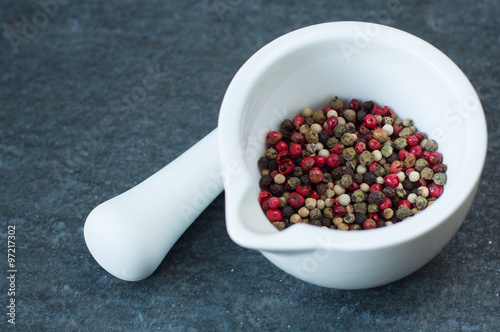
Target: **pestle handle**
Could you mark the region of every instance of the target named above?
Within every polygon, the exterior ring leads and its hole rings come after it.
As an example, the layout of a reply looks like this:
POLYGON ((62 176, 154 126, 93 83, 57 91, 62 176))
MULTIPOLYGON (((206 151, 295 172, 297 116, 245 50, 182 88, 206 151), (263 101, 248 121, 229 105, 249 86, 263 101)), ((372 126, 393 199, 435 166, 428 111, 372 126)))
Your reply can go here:
POLYGON ((129 281, 137 281, 145 278, 154 272, 176 241, 209 204, 222 192, 223 188, 219 157, 219 149, 217 128, 172 162, 135 187, 97 206, 88 216, 84 228, 84 237, 89 250, 97 262, 107 271, 118 278, 129 281))

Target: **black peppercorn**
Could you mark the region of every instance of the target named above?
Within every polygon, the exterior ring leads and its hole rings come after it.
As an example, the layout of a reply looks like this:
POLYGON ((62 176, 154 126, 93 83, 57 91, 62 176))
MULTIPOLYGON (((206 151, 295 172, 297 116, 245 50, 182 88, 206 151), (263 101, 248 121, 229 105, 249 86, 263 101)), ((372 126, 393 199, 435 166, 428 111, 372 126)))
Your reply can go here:
POLYGON ((325 146, 326 146, 328 141, 330 137, 328 133, 328 132, 323 130, 318 134, 319 136, 319 142, 320 142, 325 146))
POLYGON ((367 114, 363 109, 362 109, 358 111, 356 115, 356 118, 358 122, 363 123, 364 119, 367 114))
POLYGON ((271 171, 278 170, 278 162, 274 159, 270 160, 269 161, 269 168, 271 171))
POLYGON ((413 182, 411 182, 409 178, 405 178, 403 182, 402 183, 403 188, 408 192, 409 192, 413 189, 414 185, 413 182))
POLYGON ((269 159, 265 157, 260 157, 262 158, 259 158, 258 162, 258 166, 262 169, 268 169, 269 167, 269 159))
POLYGON ((263 175, 259 181, 259 185, 261 189, 268 189, 269 187, 273 182, 273 178, 269 175, 263 175))
POLYGON ((303 185, 309 185, 311 184, 310 179, 308 175, 305 174, 300 177, 301 183, 303 185))
POLYGON ((284 188, 285 186, 281 184, 277 184, 275 183, 271 185, 269 189, 270 193, 274 196, 280 197, 282 196, 284 192, 284 188))
POLYGON ((395 197, 395 189, 391 187, 387 186, 382 191, 385 196, 391 199, 395 197))
POLYGON ((363 175, 364 179, 364 182, 368 184, 368 185, 372 185, 372 184, 376 183, 376 175, 371 172, 367 172, 363 175))
POLYGON ((331 227, 332 223, 332 220, 328 219, 330 218, 323 217, 322 219, 321 217, 321 222, 322 226, 329 227, 331 227))
POLYGON ((315 219, 313 220, 311 220, 310 223, 311 225, 318 226, 322 226, 322 224, 319 220, 315 219))
POLYGON ((341 168, 339 167, 337 167, 332 170, 331 175, 333 180, 339 180, 342 176, 344 174, 341 168))
POLYGON ((368 219, 366 215, 366 214, 361 213, 357 213, 355 217, 355 221, 353 221, 357 224, 361 224, 366 220, 368 219))
POLYGON ((289 119, 285 119, 281 124, 280 126, 280 130, 282 131, 286 130, 288 131, 292 131, 294 128, 293 122, 289 119))
POLYGON ((374 204, 379 205, 384 201, 385 197, 385 195, 380 191, 373 191, 369 196, 369 202, 374 204))
POLYGON ((353 177, 353 181, 359 184, 361 184, 364 180, 363 174, 357 173, 352 176, 353 177))
POLYGON ((295 213, 294 208, 289 205, 285 205, 282 209, 282 214, 284 218, 289 218, 295 213))
POLYGON ((394 161, 399 160, 398 154, 397 153, 393 153, 388 157, 387 158, 387 162, 388 164, 392 164, 394 161))
POLYGON ((372 110, 374 106, 374 102, 372 101, 367 101, 363 103, 363 109, 368 112, 372 111, 372 110))

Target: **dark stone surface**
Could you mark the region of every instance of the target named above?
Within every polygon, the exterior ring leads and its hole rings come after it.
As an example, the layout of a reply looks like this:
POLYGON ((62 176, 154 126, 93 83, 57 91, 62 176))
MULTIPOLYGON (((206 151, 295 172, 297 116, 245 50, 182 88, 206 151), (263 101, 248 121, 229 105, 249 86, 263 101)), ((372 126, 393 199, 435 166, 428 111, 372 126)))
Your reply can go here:
POLYGON ((324 1, 199 1, 61 1, 58 10, 45 17, 40 2, 7 0, 0 3, 1 40, 0 45, 0 233, 3 255, 1 285, 2 331, 7 325, 7 225, 16 225, 16 280, 17 328, 22 331, 133 330, 295 330, 494 331, 500 329, 499 284, 499 205, 500 119, 497 100, 500 96, 500 6, 498 0, 468 1, 371 1, 328 2, 324 1), (105 272, 90 255, 83 240, 83 222, 93 207, 135 185, 178 156, 215 127, 221 99, 233 75, 248 57, 269 41, 291 30, 315 23, 341 20, 357 20, 384 23, 418 35, 438 47, 459 65, 479 91, 488 120, 489 142, 487 163, 475 203, 457 235, 434 260, 410 276, 386 286, 360 291, 331 290, 309 285, 282 272, 257 252, 240 248, 229 239, 225 230, 223 194, 215 200, 176 244, 156 272, 144 281, 133 283, 121 281, 105 272), (149 67, 164 73, 162 83, 137 101, 133 101, 149 67), (43 27, 26 31, 26 22, 35 22, 43 27), (133 102, 127 111, 125 98, 133 102))

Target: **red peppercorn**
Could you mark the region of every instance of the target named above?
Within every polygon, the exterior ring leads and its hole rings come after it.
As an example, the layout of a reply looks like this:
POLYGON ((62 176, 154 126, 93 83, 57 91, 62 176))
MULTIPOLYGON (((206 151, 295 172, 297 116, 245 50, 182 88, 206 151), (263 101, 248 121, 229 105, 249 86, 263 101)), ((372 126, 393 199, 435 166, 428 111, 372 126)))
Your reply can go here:
POLYGON ((273 145, 281 141, 282 137, 282 133, 278 131, 269 131, 266 137, 267 142, 272 145, 273 145))
POLYGON ((433 171, 437 173, 443 173, 447 171, 447 166, 445 164, 441 163, 440 163, 432 166, 433 171))
POLYGON ((326 161, 326 159, 325 157, 321 155, 318 155, 314 157, 315 163, 315 164, 317 167, 321 167, 325 165, 326 161))
POLYGON ((406 154, 410 152, 407 151, 409 150, 403 149, 398 152, 398 157, 401 161, 402 160, 406 159, 406 154))
POLYGON ((352 192, 353 192, 360 188, 360 186, 357 182, 353 182, 351 186, 347 189, 350 190, 352 192))
POLYGON ((422 157, 423 151, 421 146, 419 145, 415 145, 410 148, 409 153, 413 153, 417 159, 422 157))
POLYGON ((411 203, 408 201, 410 200, 404 199, 400 201, 398 205, 398 207, 405 206, 409 208, 410 209, 412 208, 411 203))
POLYGON ((426 137, 424 133, 422 132, 417 132, 414 134, 419 140, 420 141, 421 141, 426 137))
POLYGON ((415 135, 410 135, 412 136, 409 136, 407 140, 410 146, 414 146, 418 144, 419 140, 415 135))
POLYGON ((369 189, 369 193, 371 193, 375 191, 380 191, 382 190, 382 186, 380 184, 376 183, 374 184, 372 184, 369 189))
POLYGON ((292 135, 291 139, 293 142, 301 145, 304 144, 305 140, 305 137, 301 134, 298 132, 294 132, 292 135))
POLYGON ((399 135, 400 131, 404 128, 403 127, 402 125, 393 124, 393 135, 390 137, 394 138, 394 139, 399 137, 399 135))
POLYGON ((339 204, 332 207, 332 212, 334 216, 338 217, 342 217, 346 215, 347 213, 347 208, 344 206, 339 204))
POLYGON ((290 157, 287 151, 282 151, 277 154, 276 161, 278 164, 285 160, 290 158, 290 157))
POLYGON ((399 184, 400 182, 399 177, 395 174, 390 174, 384 177, 385 183, 387 185, 393 188, 396 188, 399 184))
POLYGON ((366 229, 375 229, 377 227, 377 223, 372 219, 368 219, 363 222, 363 228, 366 229))
POLYGON ((367 114, 364 119, 364 123, 366 127, 372 129, 370 128, 375 128, 377 125, 377 120, 374 115, 371 114, 367 114))
POLYGON ((372 151, 376 150, 380 150, 382 148, 382 144, 377 140, 372 138, 372 139, 369 140, 368 145, 369 149, 372 151))
POLYGON ((284 174, 288 174, 292 172, 294 168, 293 162, 290 159, 286 159, 281 162, 280 162, 278 167, 279 173, 284 174))
POLYGON ((293 119, 293 123, 295 127, 297 130, 305 123, 305 119, 302 115, 298 114, 293 119))
POLYGON ((319 183, 322 181, 323 177, 323 173, 320 169, 319 167, 313 167, 309 172, 309 177, 311 182, 314 183, 319 183))
POLYGON ((342 154, 342 153, 344 149, 344 145, 342 143, 338 143, 334 145, 330 150, 331 153, 334 153, 339 155, 342 154))
POLYGON ((392 202, 390 198, 386 197, 385 197, 383 202, 379 205, 379 209, 381 210, 385 210, 385 209, 393 207, 392 206, 392 202))
POLYGON ((431 183, 428 187, 429 191, 429 195, 433 197, 439 197, 442 195, 443 191, 443 187, 435 183, 431 183))
POLYGON ((360 101, 356 99, 353 99, 350 101, 349 108, 355 111, 358 111, 360 106, 360 101))
POLYGON ((270 209, 277 209, 279 207, 280 203, 280 199, 277 197, 271 197, 268 201, 268 205, 270 209))
POLYGON ((307 185, 300 185, 295 189, 296 193, 297 193, 304 197, 306 197, 310 194, 311 190, 311 187, 307 185))
POLYGON ((330 111, 334 109, 333 108, 328 106, 328 107, 323 108, 323 111, 325 115, 330 111))
POLYGON ((377 224, 380 220, 380 218, 378 214, 376 213, 368 213, 367 216, 369 219, 373 219, 377 224))
POLYGON ((405 174, 408 178, 411 172, 416 171, 414 168, 409 168, 405 170, 405 174))
POLYGON ((370 131, 371 130, 367 128, 364 123, 360 125, 359 130, 360 134, 363 136, 367 135, 370 131))
POLYGON ((334 129, 338 124, 338 118, 335 116, 330 116, 326 121, 327 127, 331 129, 334 129))
POLYGON ((335 153, 331 153, 326 159, 326 161, 327 165, 333 168, 338 167, 341 163, 341 159, 339 155, 335 153))
POLYGON ((416 182, 419 187, 423 186, 427 186, 427 181, 424 179, 421 178, 416 182))
POLYGON ((429 161, 429 157, 431 153, 430 151, 424 151, 422 156, 425 160, 429 161))
POLYGON ((263 211, 267 211, 269 208, 269 199, 268 199, 264 201, 263 202, 261 205, 261 207, 263 211))
POLYGON ((312 190, 310 194, 309 193, 308 198, 312 198, 317 200, 321 197, 320 196, 316 190, 312 190))
POLYGON ((387 114, 389 112, 389 108, 386 106, 385 105, 382 109, 379 105, 375 104, 374 107, 374 111, 375 113, 383 116, 387 114))
POLYGON ((299 144, 295 143, 291 145, 289 149, 289 153, 291 157, 292 158, 294 159, 302 155, 302 146, 299 144))
POLYGON ((331 138, 333 135, 333 129, 331 128, 325 128, 324 130, 328 133, 331 138))
POLYGON ((266 201, 272 197, 272 194, 270 192, 266 191, 261 191, 258 198, 259 205, 262 205, 264 201, 266 201))
POLYGON ((270 175, 273 179, 278 173, 279 175, 279 171, 277 170, 275 170, 271 172, 270 175))
POLYGON ((362 152, 366 150, 366 148, 367 148, 365 143, 363 142, 357 142, 355 146, 355 150, 357 154, 361 154, 362 152))
POLYGON ((272 222, 280 221, 283 219, 281 211, 277 209, 269 209, 266 214, 267 218, 272 222))
POLYGON ((288 144, 283 141, 281 141, 276 144, 276 148, 275 149, 279 152, 286 152, 288 149, 288 144))
POLYGON ((390 171, 392 172, 390 173, 396 174, 402 171, 403 169, 403 163, 399 160, 395 160, 391 165, 390 171))
POLYGON ((437 152, 433 152, 429 155, 428 159, 429 163, 433 164, 438 164, 442 162, 442 157, 441 153, 437 152))
POLYGON ((307 171, 311 170, 314 165, 315 162, 313 158, 311 157, 306 157, 301 161, 300 166, 301 167, 303 171, 307 171))
POLYGON ((374 162, 370 164, 369 169, 370 172, 374 173, 377 168, 378 164, 377 162, 374 162))
POLYGON ((304 205, 305 200, 304 196, 303 196, 296 192, 291 192, 293 193, 290 193, 287 199, 288 204, 294 208, 299 208, 303 205, 304 205))

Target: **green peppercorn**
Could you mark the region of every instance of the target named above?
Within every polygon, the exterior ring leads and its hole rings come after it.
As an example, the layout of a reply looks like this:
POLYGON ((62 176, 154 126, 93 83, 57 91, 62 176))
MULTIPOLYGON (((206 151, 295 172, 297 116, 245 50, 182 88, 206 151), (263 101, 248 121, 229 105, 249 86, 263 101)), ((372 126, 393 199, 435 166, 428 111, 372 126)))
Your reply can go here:
POLYGON ((338 138, 342 137, 347 131, 347 130, 346 126, 342 124, 338 124, 334 129, 333 132, 334 136, 338 138))
POLYGON ((369 165, 374 162, 374 157, 371 151, 366 150, 364 151, 363 151, 359 157, 360 164, 365 165, 369 165))
POLYGON ((347 188, 351 186, 353 182, 351 175, 345 174, 344 174, 340 180, 339 185, 344 188, 347 188))
POLYGON ((326 218, 331 219, 333 219, 334 215, 333 217, 332 209, 329 207, 327 207, 323 209, 323 214, 326 218))
POLYGON ((310 211, 309 216, 312 219, 319 219, 324 216, 323 215, 321 211, 317 208, 314 208, 310 211))
POLYGON ((300 166, 296 166, 295 168, 294 166, 293 172, 293 176, 297 177, 301 177, 303 175, 303 171, 301 167, 300 166))
POLYGON ((344 149, 342 154, 345 160, 348 161, 353 160, 356 158, 357 154, 354 148, 350 147, 344 149))
POLYGON ((432 179, 434 175, 434 171, 430 168, 429 167, 425 167, 420 173, 420 177, 425 180, 430 180, 432 179))
POLYGON ((400 137, 406 139, 413 134, 412 133, 412 132, 410 128, 406 127, 407 128, 404 128, 400 131, 399 136, 400 137))
POLYGON ((393 121, 392 117, 385 117, 384 116, 383 121, 384 126, 385 124, 393 126, 391 125, 394 123, 394 119, 393 121))
POLYGON ((307 142, 312 143, 317 143, 319 141, 319 137, 318 133, 310 131, 309 132, 305 134, 305 139, 306 137, 307 142))
POLYGON ((394 146, 397 150, 401 150, 405 148, 407 145, 408 144, 406 139, 401 137, 398 137, 394 142, 394 146))
POLYGON ((428 166, 428 161, 423 158, 418 158, 420 159, 417 159, 414 166, 416 171, 421 172, 424 168, 428 166))
POLYGON ((327 148, 330 149, 338 143, 339 141, 336 137, 333 137, 329 138, 326 144, 327 148))
POLYGON ((360 189, 356 189, 351 196, 351 201, 356 203, 360 203, 365 201, 367 197, 365 193, 360 189))
POLYGON ((377 213, 379 210, 379 206, 376 204, 372 204, 374 203, 370 204, 369 204, 367 209, 368 213, 377 213))
POLYGON ((436 183, 438 185, 444 185, 447 181, 447 177, 445 173, 435 173, 432 179, 433 179, 434 183, 436 183))
POLYGON ((399 118, 398 118, 394 121, 394 125, 397 125, 402 126, 403 124, 403 120, 399 118))
POLYGON ((329 106, 331 107, 335 110, 337 111, 343 107, 343 103, 341 99, 337 97, 335 97, 330 101, 329 106))
POLYGON ((348 110, 344 110, 344 113, 343 111, 342 116, 347 120, 345 121, 352 122, 356 117, 356 113, 355 111, 351 109, 346 109, 348 110))
POLYGON ((345 145, 346 146, 352 146, 356 141, 358 137, 354 134, 352 133, 345 133, 341 138, 341 143, 345 145))
POLYGON ((294 176, 295 177, 292 177, 287 181, 288 187, 289 188, 292 190, 294 190, 299 186, 301 182, 299 178, 294 176))
POLYGON ((386 219, 391 219, 394 215, 394 210, 391 208, 387 208, 382 211, 382 216, 386 219))
POLYGON ((277 152, 274 148, 269 148, 269 149, 265 151, 264 156, 269 159, 276 159, 278 153, 277 152))
POLYGON ((406 198, 407 194, 406 190, 405 190, 402 188, 396 188, 395 191, 395 195, 397 198, 404 199, 406 198))
POLYGON ((364 202, 359 202, 361 203, 356 203, 353 205, 355 214, 356 213, 361 213, 366 214, 367 210, 367 204, 364 202))
POLYGON ((375 169, 373 173, 378 177, 380 176, 382 177, 386 175, 386 171, 384 167, 380 165, 377 164, 375 167, 375 169))
POLYGON ((381 151, 382 155, 386 158, 390 156, 391 154, 392 156, 393 150, 393 149, 391 145, 386 145, 382 147, 381 151))
POLYGON ((321 110, 319 110, 314 113, 313 118, 316 123, 323 125, 323 124, 326 120, 326 118, 325 113, 321 110))
POLYGON ((411 216, 411 211, 406 205, 402 205, 397 209, 396 214, 396 216, 400 219, 402 220, 410 216, 411 216))
POLYGON ((416 206, 418 210, 422 210, 427 207, 427 205, 428 203, 426 198, 419 196, 418 195, 415 199, 415 206, 416 206))
POLYGON ((352 231, 357 231, 362 229, 360 225, 359 224, 355 224, 349 229, 352 231))
POLYGON ((430 152, 433 152, 437 150, 438 146, 437 142, 431 139, 427 141, 424 147, 424 149, 430 152))
POLYGON ((355 219, 355 217, 354 213, 348 213, 344 216, 343 220, 345 223, 350 224, 354 223, 355 219))
POLYGON ((413 120, 410 118, 405 118, 402 122, 403 126, 407 127, 413 125, 413 120))

